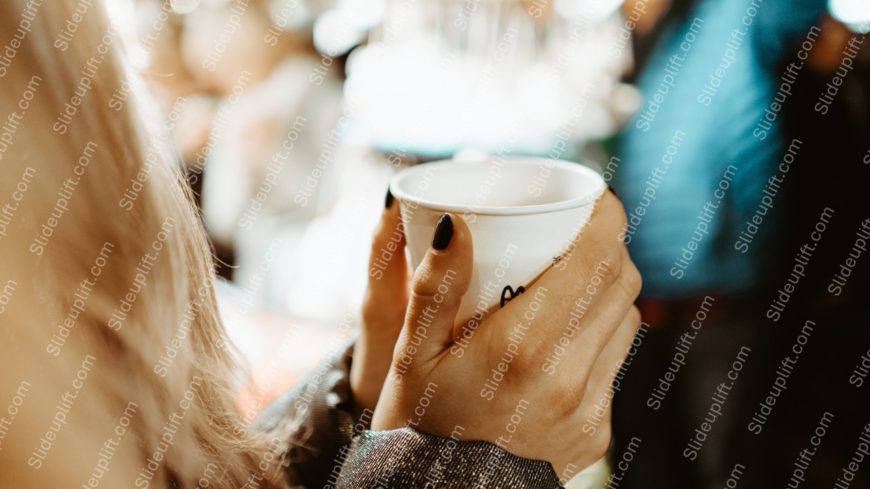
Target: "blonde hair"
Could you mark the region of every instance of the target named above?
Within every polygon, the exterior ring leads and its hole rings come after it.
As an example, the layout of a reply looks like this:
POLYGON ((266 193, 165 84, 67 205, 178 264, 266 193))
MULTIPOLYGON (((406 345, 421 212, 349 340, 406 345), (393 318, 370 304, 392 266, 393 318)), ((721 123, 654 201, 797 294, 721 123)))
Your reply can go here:
POLYGON ((0 136, 0 207, 0 273, 0 417, 0 473, 11 486, 164 487, 174 480, 182 487, 281 487, 282 435, 251 432, 236 405, 236 395, 243 379, 225 335, 215 304, 213 263, 205 235, 191 200, 191 193, 172 156, 147 127, 137 79, 129 75, 120 41, 98 1, 79 21, 74 37, 63 48, 54 44, 68 19, 75 19, 73 0, 6 0, 0 4, 0 87, 0 136))

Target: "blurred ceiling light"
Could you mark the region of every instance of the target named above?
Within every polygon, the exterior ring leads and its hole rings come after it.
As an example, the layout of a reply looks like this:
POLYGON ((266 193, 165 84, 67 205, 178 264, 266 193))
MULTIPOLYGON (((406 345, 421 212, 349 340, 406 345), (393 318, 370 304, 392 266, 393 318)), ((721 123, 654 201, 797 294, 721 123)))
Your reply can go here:
POLYGON ((269 5, 269 10, 270 18, 273 24, 286 31, 292 31, 303 28, 310 20, 311 12, 307 2, 300 0, 272 0, 269 5))
POLYGON ((563 17, 569 19, 573 18, 579 15, 584 15, 591 21, 599 21, 607 18, 615 12, 624 2, 624 0, 557 0, 555 4, 556 11, 563 17))
POLYGON ((319 52, 334 57, 341 56, 360 43, 365 39, 367 28, 359 24, 351 15, 350 11, 343 9, 331 9, 320 15, 314 24, 313 33, 314 45, 319 52))
POLYGON ((832 16, 836 19, 848 26, 852 30, 864 34, 870 32, 870 1, 866 0, 829 0, 828 5, 832 16))
POLYGON ((171 8, 172 6, 173 11, 179 14, 186 14, 191 12, 195 10, 200 4, 202 0, 170 0, 171 8))
POLYGON ((340 8, 348 14, 361 29, 369 29, 379 24, 383 20, 385 6, 383 0, 343 0, 340 4, 340 8))

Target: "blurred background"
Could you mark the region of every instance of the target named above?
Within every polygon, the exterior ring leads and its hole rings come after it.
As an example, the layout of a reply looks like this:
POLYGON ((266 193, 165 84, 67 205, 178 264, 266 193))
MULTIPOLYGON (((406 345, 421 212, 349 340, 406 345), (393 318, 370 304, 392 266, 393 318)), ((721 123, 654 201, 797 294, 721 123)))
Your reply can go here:
MULTIPOLYGON (((388 180, 401 168, 443 158, 495 155, 532 155, 583 162, 599 169, 621 197, 629 214, 629 248, 645 279, 640 307, 648 327, 615 397, 612 487, 772 487, 794 483, 800 454, 827 412, 833 416, 797 487, 830 487, 855 455, 868 414, 867 389, 855 384, 870 367, 867 264, 858 245, 870 208, 864 198, 870 160, 870 48, 862 47, 870 27, 870 2, 855 0, 111 0, 112 15, 126 28, 133 67, 144 74, 163 116, 157 133, 177 149, 220 263, 219 297, 225 321, 259 381, 260 391, 249 393, 262 405, 293 384, 352 331, 365 286, 370 237, 379 216, 388 180), (683 453, 717 400, 711 396, 745 346, 739 378, 693 460, 683 453), (760 435, 746 428, 783 376, 777 367, 796 341, 806 343, 760 435), (655 410, 646 404, 673 362, 681 336, 703 312, 703 325, 655 410), (793 273, 818 222, 825 228, 800 277, 793 273), (828 290, 839 272, 842 283, 839 295, 828 290)), ((866 464, 851 476, 851 487, 870 487, 866 464)))
POLYGON ((268 372, 266 399, 293 384, 302 372, 309 371, 354 323, 367 280, 370 238, 380 213, 389 178, 402 167, 460 154, 529 154, 576 160, 588 152, 607 162, 603 143, 614 134, 641 102, 637 91, 620 79, 631 65, 631 50, 620 34, 619 2, 562 2, 557 4, 490 1, 262 1, 155 1, 112 2, 121 23, 136 26, 131 56, 157 96, 165 120, 159 132, 178 149, 221 264, 219 270, 225 319, 256 373, 268 372), (609 46, 622 45, 617 54, 609 46))

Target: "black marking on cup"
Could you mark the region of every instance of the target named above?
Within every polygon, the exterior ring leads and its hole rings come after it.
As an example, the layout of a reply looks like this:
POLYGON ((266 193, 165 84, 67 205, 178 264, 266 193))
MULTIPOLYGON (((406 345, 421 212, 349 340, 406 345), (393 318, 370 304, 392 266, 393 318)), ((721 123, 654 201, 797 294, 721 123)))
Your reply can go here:
POLYGON ((519 286, 515 291, 509 284, 503 290, 501 294, 500 304, 500 308, 504 308, 505 304, 526 291, 523 286, 519 286))

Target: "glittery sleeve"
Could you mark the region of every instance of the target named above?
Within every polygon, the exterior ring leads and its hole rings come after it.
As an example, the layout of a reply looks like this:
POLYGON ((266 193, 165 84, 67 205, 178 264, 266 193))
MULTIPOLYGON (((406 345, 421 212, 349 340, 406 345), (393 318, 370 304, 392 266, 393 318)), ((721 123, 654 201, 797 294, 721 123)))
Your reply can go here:
POLYGON ((531 460, 518 457, 489 442, 477 441, 463 441, 426 435, 408 428, 398 430, 374 432, 369 430, 355 438, 346 455, 340 475, 335 483, 331 482, 324 487, 337 489, 366 488, 522 488, 548 489, 562 488, 552 467, 548 462, 531 460))
POLYGON ((349 345, 333 358, 326 360, 293 389, 263 411, 254 423, 257 430, 286 433, 289 438, 286 475, 289 487, 315 489, 404 488, 427 487, 450 488, 561 488, 550 463, 524 459, 513 455, 491 443, 479 441, 464 442, 427 435, 411 429, 372 432, 368 430, 371 412, 360 412, 353 399, 349 383, 349 376, 353 347, 349 345), (278 429, 289 422, 289 431, 278 429))

